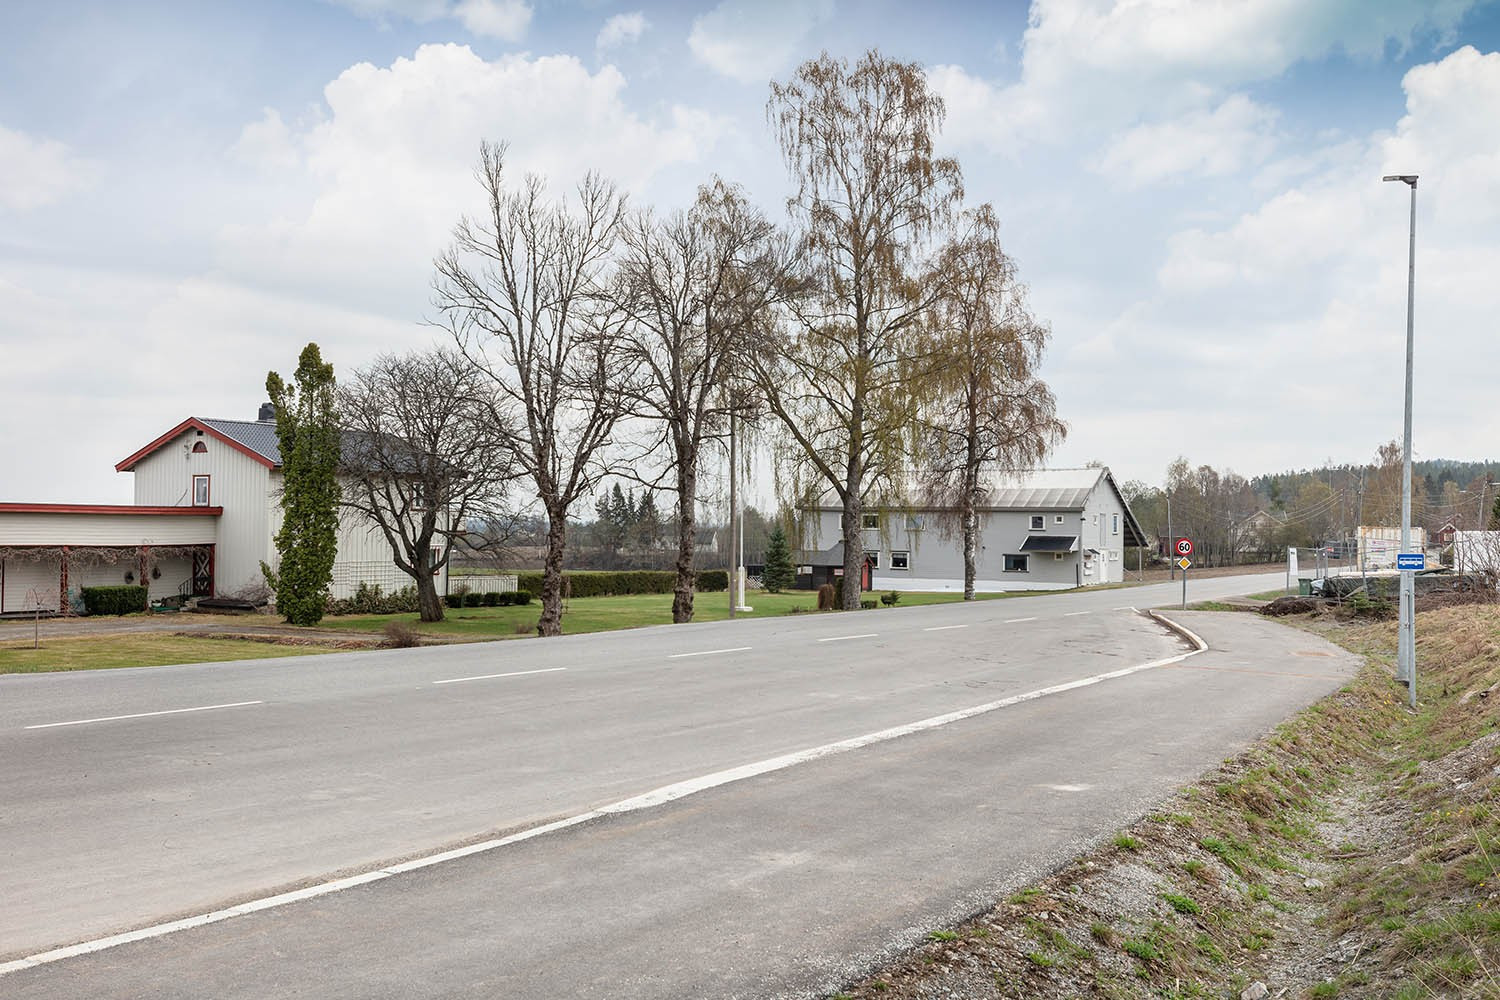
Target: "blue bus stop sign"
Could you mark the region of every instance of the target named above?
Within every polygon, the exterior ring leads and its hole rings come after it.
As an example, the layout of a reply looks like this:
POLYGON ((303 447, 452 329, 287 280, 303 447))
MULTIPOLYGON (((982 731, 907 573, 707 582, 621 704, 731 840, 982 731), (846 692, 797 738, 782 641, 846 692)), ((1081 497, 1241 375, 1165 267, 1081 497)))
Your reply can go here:
POLYGON ((1397 557, 1397 569, 1403 571, 1425 571, 1425 553, 1400 553, 1397 557))

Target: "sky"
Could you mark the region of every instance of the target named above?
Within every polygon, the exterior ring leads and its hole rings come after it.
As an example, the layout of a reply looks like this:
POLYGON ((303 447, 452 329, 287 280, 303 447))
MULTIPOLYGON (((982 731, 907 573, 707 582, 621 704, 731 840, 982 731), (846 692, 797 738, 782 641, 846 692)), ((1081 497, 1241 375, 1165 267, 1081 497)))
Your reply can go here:
POLYGON ((939 148, 961 161, 967 205, 993 204, 1036 313, 1053 331, 1043 368, 1070 433, 1050 464, 1107 463, 1121 480, 1159 483, 1174 457, 1252 475, 1371 458, 1380 442, 1401 437, 1409 191, 1381 175, 1418 173, 1414 450, 1419 458, 1487 459, 1500 455, 1500 330, 1500 3, 1465 0, 1049 0, 945 4, 839 0, 648 4, 599 0, 271 0, 254 3, 6 0, 0 21, 0 501, 130 502, 131 480, 112 466, 188 416, 254 419, 268 369, 289 373, 309 340, 344 374, 385 353, 432 347, 431 265, 462 215, 482 207, 473 172, 480 140, 505 140, 513 176, 535 171, 561 195, 590 169, 618 181, 636 207, 681 208, 712 175, 736 182, 773 217, 783 218, 790 182, 765 116, 768 84, 823 51, 852 60, 869 49, 922 65, 948 108, 939 148))

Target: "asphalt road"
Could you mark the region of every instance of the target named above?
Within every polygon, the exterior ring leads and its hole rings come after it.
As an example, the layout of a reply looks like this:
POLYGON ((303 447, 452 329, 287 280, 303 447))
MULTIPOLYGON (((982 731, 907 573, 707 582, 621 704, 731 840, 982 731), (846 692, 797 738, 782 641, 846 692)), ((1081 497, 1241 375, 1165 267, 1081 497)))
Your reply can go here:
MULTIPOLYGON (((1009 705, 1016 696, 1180 655, 1182 643, 1127 607, 1171 600, 1179 591, 1171 585, 973 604, 639 630, 571 638, 253 663, 0 678, 0 828, 9 861, 0 874, 0 962, 362 871, 379 881, 219 923, 5 974, 4 996, 560 996, 814 995, 1113 831, 1155 799, 1337 684, 1353 663, 1310 637, 1244 616, 1206 616, 1214 650, 1192 659, 1009 705), (589 817, 591 811, 681 782, 666 800, 708 775, 787 755, 796 763, 633 811, 589 817), (588 821, 484 852, 392 875, 393 862, 579 815, 588 821), (828 745, 976 706, 1002 706, 986 713, 832 753, 828 745)), ((1193 581, 1190 600, 1272 588, 1279 577, 1193 581)))

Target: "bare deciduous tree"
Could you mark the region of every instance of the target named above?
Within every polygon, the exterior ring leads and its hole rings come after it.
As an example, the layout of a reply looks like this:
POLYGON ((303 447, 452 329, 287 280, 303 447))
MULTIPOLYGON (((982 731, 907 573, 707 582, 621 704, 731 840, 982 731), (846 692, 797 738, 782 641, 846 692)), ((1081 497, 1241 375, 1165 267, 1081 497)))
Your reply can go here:
POLYGON ((729 382, 745 356, 744 341, 783 286, 786 254, 773 225, 748 203, 740 189, 717 178, 700 189, 694 207, 660 222, 642 213, 625 228, 618 278, 618 299, 632 319, 631 348, 644 376, 638 412, 662 426, 676 506, 677 551, 673 622, 686 622, 692 619, 696 573, 694 562, 699 461, 703 444, 722 435, 734 397, 729 382))
POLYGON ((548 522, 538 634, 561 635, 563 559, 569 511, 580 498, 589 497, 608 469, 606 459, 612 433, 626 411, 633 374, 623 348, 622 315, 603 292, 612 252, 624 214, 624 199, 611 184, 591 173, 578 184, 574 206, 548 199, 541 179, 529 176, 518 191, 507 190, 503 175, 504 145, 483 143, 477 175, 487 198, 487 218, 462 220, 456 228, 454 244, 436 260, 436 304, 444 326, 469 362, 494 384, 498 419, 513 429, 512 458, 516 471, 533 485, 548 522))
MULTIPOLYGON (((788 205, 800 228, 799 258, 810 292, 796 300, 779 335, 764 337, 754 363, 770 411, 778 418, 792 446, 785 450, 792 491, 805 500, 827 489, 840 500, 845 580, 859 581, 864 559, 861 531, 862 505, 869 494, 893 483, 903 470, 929 359, 921 354, 920 320, 935 301, 937 289, 922 280, 921 258, 929 237, 963 196, 958 163, 935 155, 932 141, 944 118, 944 107, 919 64, 891 61, 872 50, 852 66, 827 54, 803 64, 787 83, 772 83, 768 111, 797 190, 788 205)), ((859 608, 859 586, 844 587, 843 607, 859 608)))
POLYGON ((421 621, 431 622, 443 620, 442 603, 436 590, 435 575, 449 563, 453 545, 471 518, 498 519, 509 474, 509 430, 496 422, 492 387, 465 359, 451 352, 433 352, 381 356, 339 387, 339 406, 345 429, 341 472, 344 506, 361 512, 379 527, 391 548, 396 566, 415 582, 421 621))
POLYGON ((932 355, 937 359, 931 389, 922 402, 921 438, 924 444, 920 472, 926 500, 938 509, 953 511, 962 540, 965 600, 974 600, 980 507, 993 487, 992 474, 1028 467, 1039 462, 1066 434, 1066 427, 1056 416, 1055 397, 1037 372, 1049 335, 1048 327, 1034 318, 1027 305, 1024 287, 1016 283, 1014 262, 1001 249, 998 220, 989 204, 965 213, 958 233, 939 253, 932 283, 944 290, 931 316, 932 355))

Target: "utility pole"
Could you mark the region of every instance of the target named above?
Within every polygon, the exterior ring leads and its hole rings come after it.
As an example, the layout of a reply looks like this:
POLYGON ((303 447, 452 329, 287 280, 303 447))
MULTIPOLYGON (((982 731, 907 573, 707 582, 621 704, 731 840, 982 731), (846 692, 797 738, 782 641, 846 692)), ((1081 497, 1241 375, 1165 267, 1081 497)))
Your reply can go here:
MULTIPOLYGON (((1175 538, 1172 529, 1170 489, 1165 494, 1166 498, 1167 520, 1167 543, 1169 550, 1175 543, 1175 538)), ((1169 559, 1169 580, 1176 580, 1176 567, 1175 558, 1169 559)), ((1171 556, 1175 557, 1175 551, 1171 551, 1171 556)))
POLYGON ((729 498, 730 512, 729 535, 729 584, 727 588, 729 604, 728 618, 735 619, 738 603, 736 589, 738 524, 737 483, 736 413, 731 407, 729 434, 729 498))
MULTIPOLYGON (((1405 364, 1405 404, 1404 413, 1402 503, 1400 533, 1400 550, 1403 555, 1410 550, 1412 435, 1412 411, 1415 237, 1417 175, 1386 175, 1382 181, 1399 181, 1409 185, 1410 197, 1408 298, 1405 364)), ((1405 681, 1408 687, 1410 708, 1416 709, 1416 675, 1414 621, 1414 573, 1410 570, 1400 570, 1400 592, 1398 642, 1398 679, 1405 681)))

